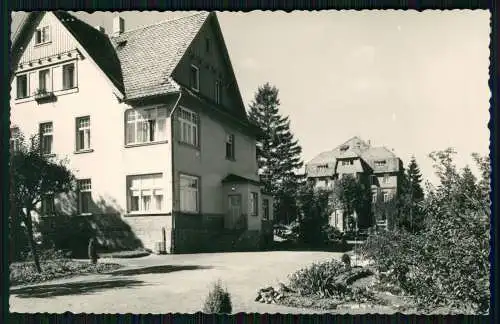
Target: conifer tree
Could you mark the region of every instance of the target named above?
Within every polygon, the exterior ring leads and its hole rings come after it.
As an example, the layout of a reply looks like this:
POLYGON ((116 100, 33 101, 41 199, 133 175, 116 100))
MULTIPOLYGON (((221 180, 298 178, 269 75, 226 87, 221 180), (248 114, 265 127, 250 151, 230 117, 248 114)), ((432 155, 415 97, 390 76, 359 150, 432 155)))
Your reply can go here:
POLYGON ((412 232, 418 231, 423 228, 424 224, 423 214, 419 206, 419 205, 424 199, 424 192, 421 184, 422 182, 422 176, 415 157, 413 155, 404 174, 403 174, 401 182, 400 191, 398 199, 400 212, 399 213, 399 220, 396 225, 412 232))
POLYGON ((276 87, 267 83, 258 88, 254 98, 250 105, 249 119, 262 130, 262 135, 257 142, 257 158, 260 177, 266 191, 274 195, 275 199, 275 203, 274 208, 277 221, 288 223, 296 218, 297 214, 297 187, 304 179, 296 173, 303 165, 301 157, 302 149, 293 135, 290 129, 290 119, 286 116, 282 116, 279 111, 280 103, 278 96, 279 92, 276 87))

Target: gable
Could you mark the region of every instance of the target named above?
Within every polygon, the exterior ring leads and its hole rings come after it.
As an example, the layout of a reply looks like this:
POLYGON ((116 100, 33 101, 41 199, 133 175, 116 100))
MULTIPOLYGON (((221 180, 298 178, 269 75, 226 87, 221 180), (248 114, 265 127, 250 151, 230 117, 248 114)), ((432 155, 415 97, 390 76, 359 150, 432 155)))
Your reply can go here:
POLYGON ((246 121, 247 116, 236 79, 224 41, 222 33, 215 14, 211 13, 187 49, 179 63, 174 70, 172 76, 177 83, 185 87, 190 88, 191 65, 195 65, 199 72, 199 90, 196 92, 201 96, 212 102, 216 103, 216 82, 220 83, 220 87, 221 93, 219 106, 235 117, 244 118, 246 121))
POLYGON ((108 37, 99 31, 64 11, 57 11, 53 12, 40 12, 30 13, 20 30, 13 43, 11 70, 14 72, 19 69, 21 65, 23 69, 35 68, 39 65, 56 63, 62 57, 74 55, 76 51, 92 61, 99 69, 112 85, 117 95, 123 93, 123 85, 119 62, 108 37), (48 28, 43 32, 48 36, 45 42, 38 43, 36 30, 44 27, 48 28))

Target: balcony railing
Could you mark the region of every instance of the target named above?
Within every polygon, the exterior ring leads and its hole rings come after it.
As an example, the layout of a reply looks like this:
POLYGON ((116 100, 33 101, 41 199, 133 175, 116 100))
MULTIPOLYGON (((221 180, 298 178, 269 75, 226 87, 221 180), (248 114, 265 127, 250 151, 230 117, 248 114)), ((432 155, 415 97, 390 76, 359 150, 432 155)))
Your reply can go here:
POLYGON ((50 101, 56 98, 53 92, 52 91, 48 91, 44 89, 38 89, 34 94, 34 98, 37 102, 46 101, 50 101))

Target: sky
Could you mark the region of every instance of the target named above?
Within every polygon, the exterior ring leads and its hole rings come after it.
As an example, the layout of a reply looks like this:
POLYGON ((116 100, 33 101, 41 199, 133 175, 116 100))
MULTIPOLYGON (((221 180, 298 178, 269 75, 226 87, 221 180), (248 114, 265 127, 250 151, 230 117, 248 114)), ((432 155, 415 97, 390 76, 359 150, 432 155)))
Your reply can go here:
MULTIPOLYGON (((490 92, 488 87, 490 11, 474 10, 422 11, 367 10, 363 11, 275 12, 253 11, 249 13, 216 12, 245 105, 249 106, 258 87, 267 82, 279 88, 281 114, 290 118, 292 131, 302 148, 305 163, 321 152, 332 149, 356 135, 376 146, 385 146, 393 150, 402 159, 405 166, 414 154, 425 179, 436 183, 431 161, 428 157, 429 152, 454 147, 458 153, 456 157, 457 167, 474 164, 469 154, 476 152, 486 156, 489 152, 489 104, 490 92)), ((119 12, 125 20, 125 31, 194 12, 119 12)), ((119 13, 107 12, 75 12, 77 17, 90 24, 103 26, 107 32, 111 32, 113 18, 119 13)), ((12 31, 16 30, 25 13, 13 13, 12 31)))

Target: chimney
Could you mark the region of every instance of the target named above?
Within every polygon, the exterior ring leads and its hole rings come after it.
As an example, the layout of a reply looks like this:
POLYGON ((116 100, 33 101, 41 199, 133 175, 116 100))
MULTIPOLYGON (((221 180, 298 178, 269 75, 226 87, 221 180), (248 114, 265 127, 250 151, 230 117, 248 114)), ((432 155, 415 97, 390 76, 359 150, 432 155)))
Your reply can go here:
POLYGON ((96 29, 100 32, 104 34, 105 32, 105 28, 102 26, 95 26, 95 30, 96 29))
POLYGON ((115 16, 113 20, 113 36, 117 36, 123 33, 124 31, 125 23, 123 18, 119 16, 115 16))

